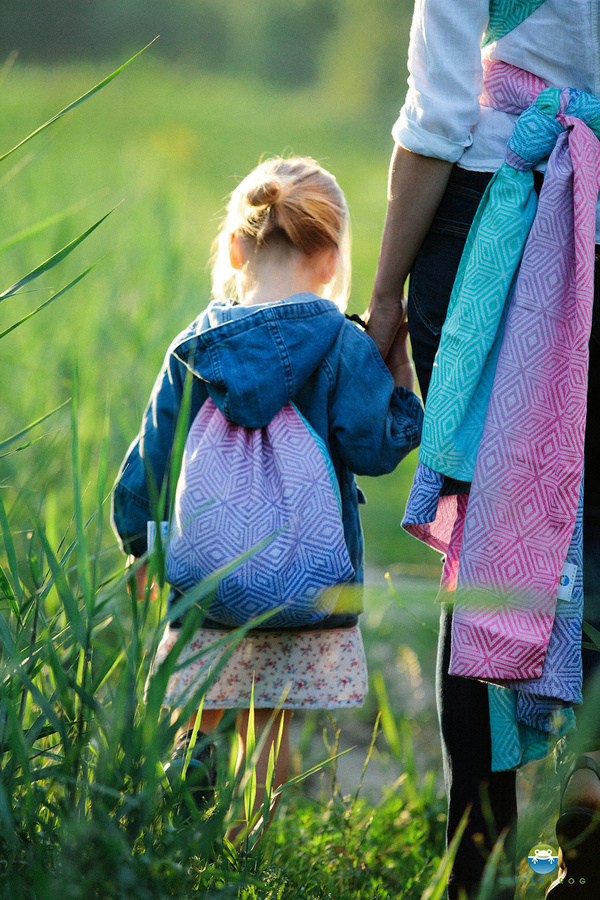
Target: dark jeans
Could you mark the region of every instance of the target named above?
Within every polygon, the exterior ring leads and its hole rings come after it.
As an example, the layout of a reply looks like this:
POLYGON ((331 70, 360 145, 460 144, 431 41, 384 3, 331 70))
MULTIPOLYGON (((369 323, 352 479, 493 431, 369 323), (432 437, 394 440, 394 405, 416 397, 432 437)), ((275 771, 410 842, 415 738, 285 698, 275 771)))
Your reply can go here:
MULTIPOLYGON (((448 839, 452 837, 467 806, 472 806, 469 822, 455 860, 449 898, 456 898, 461 885, 475 893, 487 856, 499 832, 516 824, 515 772, 492 773, 487 684, 448 674, 451 616, 443 611, 438 651, 437 694, 448 805, 448 839)), ((409 327, 413 355, 422 396, 426 398, 436 353, 454 279, 471 222, 491 174, 469 172, 455 167, 431 229, 424 242, 411 272, 408 309, 409 327)), ((585 618, 600 629, 600 428, 591 407, 600 386, 600 302, 596 298, 593 330, 590 342, 590 366, 585 454, 584 559, 585 618)), ((600 652, 584 650, 584 684, 600 662, 600 652)), ((600 296, 600 264, 596 263, 595 296, 600 296)), ((513 833, 509 832, 506 855, 514 855, 513 833)), ((539 191, 542 180, 540 175, 535 184, 539 191)))

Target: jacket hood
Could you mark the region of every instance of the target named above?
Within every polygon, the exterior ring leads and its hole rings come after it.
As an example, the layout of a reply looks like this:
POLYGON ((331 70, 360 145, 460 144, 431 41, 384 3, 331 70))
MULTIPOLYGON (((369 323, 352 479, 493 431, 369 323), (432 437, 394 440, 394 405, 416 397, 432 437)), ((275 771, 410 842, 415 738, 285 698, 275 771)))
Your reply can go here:
POLYGON ((229 419, 247 427, 263 427, 303 386, 333 346, 346 318, 331 301, 306 292, 268 305, 244 306, 228 301, 213 301, 205 311, 175 343, 174 354, 205 384, 211 399, 229 419))

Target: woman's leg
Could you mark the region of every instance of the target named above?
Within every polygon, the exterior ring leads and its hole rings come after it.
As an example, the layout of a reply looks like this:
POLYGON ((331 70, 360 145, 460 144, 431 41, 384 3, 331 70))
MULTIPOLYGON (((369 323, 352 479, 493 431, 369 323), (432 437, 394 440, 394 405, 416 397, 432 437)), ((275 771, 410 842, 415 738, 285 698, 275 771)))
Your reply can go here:
MULTIPOLYGON (((448 800, 447 841, 451 840, 465 811, 469 808, 468 821, 454 864, 448 890, 450 900, 463 896, 463 890, 469 899, 478 895, 480 881, 487 858, 499 836, 504 833, 506 856, 512 868, 515 852, 514 848, 517 815, 515 771, 491 772, 491 740, 489 722, 488 687, 485 683, 448 674, 451 646, 451 614, 447 608, 441 614, 436 686, 446 789, 448 800)), ((510 888, 505 894, 510 897, 513 892, 510 888)))
MULTIPOLYGON (((475 893, 493 842, 502 831, 510 830, 505 844, 509 858, 514 853, 512 828, 516 821, 516 781, 514 772, 491 773, 491 745, 487 686, 481 682, 448 675, 451 616, 445 611, 442 615, 438 652, 437 695, 448 804, 448 840, 452 837, 466 809, 470 807, 469 822, 456 856, 449 891, 450 898, 458 897, 461 886, 475 893)), ((434 360, 455 277, 468 231, 481 197, 492 175, 484 173, 471 173, 455 168, 431 229, 416 260, 410 279, 408 317, 413 356, 422 395, 426 398, 434 360)))
MULTIPOLYGON (((600 458, 600 424, 597 409, 600 386, 600 247, 596 247, 596 257, 593 326, 589 346, 588 412, 586 426, 585 453, 583 538, 584 620, 600 632, 600 468, 598 462, 600 458)), ((584 712, 586 690, 592 679, 600 670, 600 649, 583 648, 583 661, 584 693, 584 712)), ((600 750, 600 710, 595 709, 589 715, 596 720, 596 729, 589 747, 580 749, 600 750)))

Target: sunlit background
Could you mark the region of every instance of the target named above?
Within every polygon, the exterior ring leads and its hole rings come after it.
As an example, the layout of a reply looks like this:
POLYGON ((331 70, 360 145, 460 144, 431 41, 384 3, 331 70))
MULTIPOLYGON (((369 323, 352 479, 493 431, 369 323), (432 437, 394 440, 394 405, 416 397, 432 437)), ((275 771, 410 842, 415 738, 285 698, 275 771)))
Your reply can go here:
MULTIPOLYGON (((103 259, 79 286, 2 343, 3 431, 11 433, 57 406, 70 395, 73 359, 79 360, 82 396, 82 441, 92 465, 101 421, 110 404, 111 464, 115 470, 136 428, 167 344, 207 303, 209 295, 208 257, 227 194, 264 154, 295 153, 314 156, 336 175, 348 197, 353 227, 353 287, 350 310, 358 313, 368 305, 382 228, 392 127, 406 89, 406 57, 412 0, 285 0, 177 0, 162 2, 72 0, 49 4, 43 0, 4 0, 0 30, 2 146, 4 152, 151 41, 160 37, 107 88, 6 160, 0 173, 2 194, 0 248, 5 287, 120 203, 106 222, 45 283, 56 290, 97 259, 103 259), (40 222, 48 226, 14 246, 14 236, 40 222)), ((381 567, 436 566, 436 556, 402 534, 399 525, 415 453, 391 477, 363 484, 370 502, 364 510, 368 563, 381 567)), ((31 460, 42 458, 34 449, 28 454, 26 479, 43 479, 51 505, 63 506, 60 414, 47 425, 40 473, 31 470, 31 460), (48 444, 56 448, 54 466, 48 466, 48 444)), ((34 290, 2 305, 0 326, 48 297, 37 281, 34 290)), ((4 461, 18 483, 23 483, 23 457, 4 461)))

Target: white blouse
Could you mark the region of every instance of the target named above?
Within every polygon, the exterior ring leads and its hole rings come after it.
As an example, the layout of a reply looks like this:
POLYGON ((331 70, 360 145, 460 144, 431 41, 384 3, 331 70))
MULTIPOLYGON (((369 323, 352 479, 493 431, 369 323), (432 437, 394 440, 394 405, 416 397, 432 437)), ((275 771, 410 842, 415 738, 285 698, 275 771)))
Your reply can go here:
MULTIPOLYGON (((410 38, 409 59, 409 88, 404 105, 392 132, 396 141, 413 152, 457 162, 463 168, 479 171, 495 171, 502 163, 515 116, 479 105, 478 98, 482 90, 481 39, 488 22, 490 0, 416 0, 410 38)), ((535 74, 554 87, 574 87, 600 97, 600 0, 546 0, 534 12, 510 33, 484 49, 483 55, 492 59, 505 61, 535 74)))

